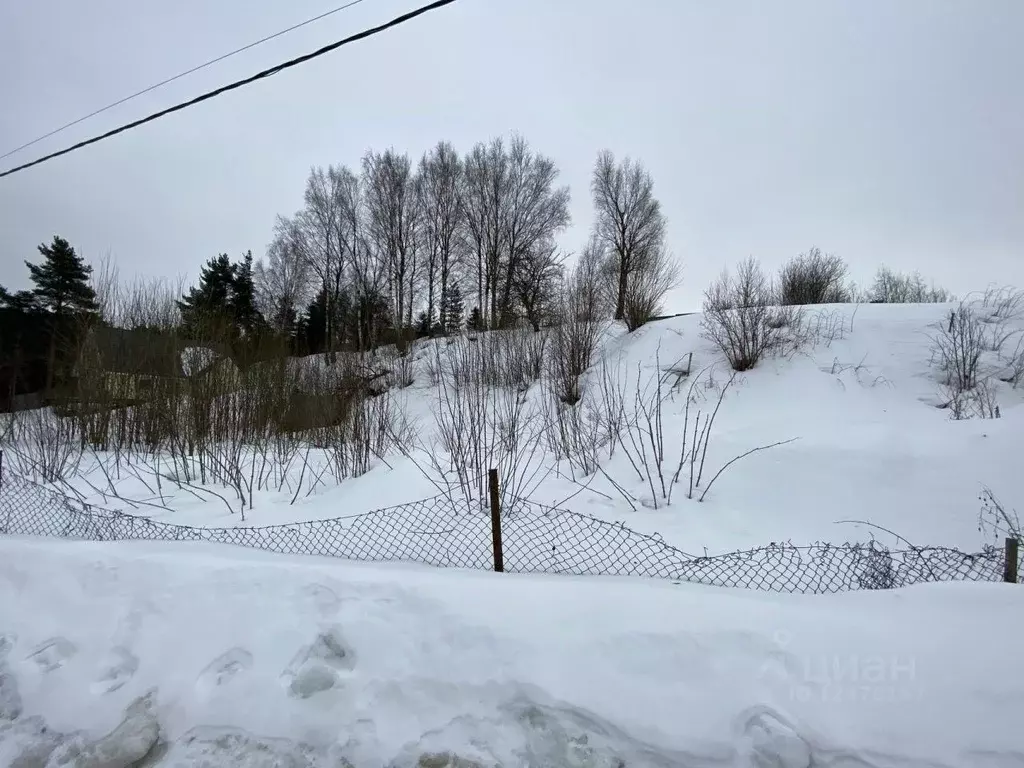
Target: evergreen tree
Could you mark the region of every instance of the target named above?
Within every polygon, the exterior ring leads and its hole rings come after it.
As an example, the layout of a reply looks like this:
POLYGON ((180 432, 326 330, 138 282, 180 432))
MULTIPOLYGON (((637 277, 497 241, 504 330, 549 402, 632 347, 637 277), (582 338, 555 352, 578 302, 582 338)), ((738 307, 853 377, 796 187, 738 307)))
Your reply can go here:
POLYGON ((464 307, 461 292, 457 285, 451 285, 446 293, 441 312, 440 325, 443 333, 450 335, 458 333, 464 328, 464 307))
POLYGON ((24 313, 35 312, 40 310, 36 295, 31 291, 24 290, 11 293, 0 285, 0 306, 24 313))
POLYGON ((422 310, 417 316, 415 324, 415 328, 417 336, 422 337, 430 336, 434 327, 431 317, 427 310, 422 310))
POLYGON ((178 302, 186 332, 198 338, 207 335, 215 328, 219 329, 231 322, 233 294, 236 268, 225 253, 212 258, 201 268, 199 282, 178 302))
POLYGON ((299 335, 305 351, 310 354, 317 354, 323 352, 326 347, 326 318, 327 314, 325 293, 322 289, 307 308, 302 319, 299 335))
POLYGON ((478 332, 486 329, 486 325, 479 307, 475 306, 471 311, 468 322, 468 326, 469 330, 478 332))
POLYGON ((55 381, 63 380, 65 365, 77 352, 80 332, 84 326, 98 315, 99 308, 94 290, 88 281, 93 270, 64 238, 55 235, 50 245, 40 244, 37 249, 44 259, 39 265, 26 262, 34 287, 31 293, 25 292, 5 296, 10 305, 23 311, 42 310, 50 315, 46 381, 46 391, 52 395, 55 381))
POLYGON ((186 332, 198 339, 213 338, 229 342, 238 353, 251 349, 257 342, 265 323, 256 306, 256 294, 253 276, 253 256, 249 251, 240 262, 233 262, 225 253, 210 259, 201 269, 199 282, 178 302, 186 332))
POLYGON ((37 249, 43 257, 43 263, 36 265, 25 261, 35 287, 32 292, 39 307, 49 311, 60 318, 77 313, 95 314, 98 310, 95 292, 89 282, 92 269, 75 251, 68 241, 55 235, 50 245, 41 244, 37 249))
POLYGON ((231 284, 231 298, 230 302, 231 312, 236 326, 243 336, 251 337, 259 331, 263 321, 261 316, 256 306, 256 293, 253 278, 253 258, 250 250, 245 256, 242 261, 234 265, 234 272, 231 284))

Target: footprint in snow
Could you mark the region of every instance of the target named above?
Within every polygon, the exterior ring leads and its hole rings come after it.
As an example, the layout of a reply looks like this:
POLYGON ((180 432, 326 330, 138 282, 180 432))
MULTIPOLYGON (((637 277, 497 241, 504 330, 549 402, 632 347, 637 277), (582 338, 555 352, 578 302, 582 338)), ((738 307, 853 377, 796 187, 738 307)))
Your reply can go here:
POLYGON ((251 668, 253 663, 253 658, 251 652, 239 647, 235 647, 225 652, 208 664, 200 674, 196 683, 196 689, 200 696, 205 698, 213 694, 216 689, 229 683, 239 674, 251 668))
POLYGON ((282 675, 282 680, 291 696, 304 699, 324 691, 332 689, 340 685, 342 673, 350 671, 354 668, 355 658, 353 651, 348 647, 337 628, 322 631, 310 645, 304 647, 297 653, 292 662, 282 675))
POLYGON ((16 642, 16 636, 12 633, 0 632, 0 661, 2 661, 6 658, 16 642))
POLYGON ((320 615, 325 617, 336 613, 341 603, 341 599, 335 591, 323 583, 310 583, 303 586, 299 591, 301 598, 310 602, 312 606, 320 615))
POLYGON ((58 636, 50 639, 37 646, 35 650, 29 654, 28 659, 35 663, 42 672, 49 673, 61 667, 76 654, 77 648, 72 642, 63 637, 58 636))
POLYGON ((99 676, 90 688, 93 694, 98 695, 108 694, 121 688, 133 677, 138 668, 139 660, 130 650, 122 646, 116 646, 110 651, 99 676))

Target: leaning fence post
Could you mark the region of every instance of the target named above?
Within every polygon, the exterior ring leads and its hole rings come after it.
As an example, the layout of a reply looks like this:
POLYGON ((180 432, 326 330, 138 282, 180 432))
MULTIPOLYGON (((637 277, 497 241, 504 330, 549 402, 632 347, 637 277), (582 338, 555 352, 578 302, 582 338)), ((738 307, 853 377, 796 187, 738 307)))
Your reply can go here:
POLYGON ((1007 537, 1005 543, 1004 582, 1018 583, 1018 576, 1019 540, 1013 537, 1007 537))
POLYGON ((499 573, 504 571, 503 559, 500 508, 498 473, 497 469, 489 469, 489 482, 490 504, 494 571, 499 573))

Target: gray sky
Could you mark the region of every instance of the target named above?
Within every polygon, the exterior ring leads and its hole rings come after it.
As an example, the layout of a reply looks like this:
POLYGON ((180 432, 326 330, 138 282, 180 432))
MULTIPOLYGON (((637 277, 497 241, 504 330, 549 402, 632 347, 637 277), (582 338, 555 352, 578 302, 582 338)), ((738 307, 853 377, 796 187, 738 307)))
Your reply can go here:
MULTIPOLYGON (((570 249, 584 244, 591 220, 588 174, 600 148, 640 158, 650 170, 669 219, 669 245, 684 263, 684 283, 667 308, 679 311, 697 306, 703 289, 723 267, 752 254, 772 268, 813 244, 846 257, 863 283, 880 263, 921 273, 960 294, 994 282, 1024 284, 1024 2, 1013 0, 460 0, 452 6, 239 91, 0 181, 0 283, 22 288, 27 280, 23 259, 36 260, 35 246, 59 232, 92 261, 110 252, 124 273, 194 277, 204 260, 220 252, 263 254, 276 214, 296 211, 311 164, 357 163, 365 149, 393 146, 417 157, 441 138, 466 151, 474 142, 517 130, 557 162, 573 193, 573 228, 563 240, 570 249)), ((200 62, 341 4, 340 0, 12 1, 0 3, 0 154, 55 127, 200 62)), ((4 169, 391 18, 419 4, 419 0, 367 0, 355 7, 119 107, 1 162, 4 169)))

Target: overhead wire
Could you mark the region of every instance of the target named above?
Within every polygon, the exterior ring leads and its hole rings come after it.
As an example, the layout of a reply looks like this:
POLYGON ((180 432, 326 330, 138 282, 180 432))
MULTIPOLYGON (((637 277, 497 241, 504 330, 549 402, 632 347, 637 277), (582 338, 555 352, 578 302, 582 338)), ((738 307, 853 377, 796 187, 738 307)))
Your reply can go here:
POLYGON ((266 78, 293 67, 324 55, 348 44, 371 37, 428 13, 456 2, 456 0, 435 0, 433 2, 401 15, 387 22, 334 42, 314 51, 289 60, 248 77, 210 91, 192 99, 159 111, 63 149, 1 172, 0 179, 99 142, 158 119, 266 78))
POLYGON ((91 118, 201 70, 296 30, 364 2, 366 0, 350 0, 352 1, 325 12, 207 61, 118 100, 65 124, 39 137, 17 147, 0 156, 0 160, 4 159, 91 118))

